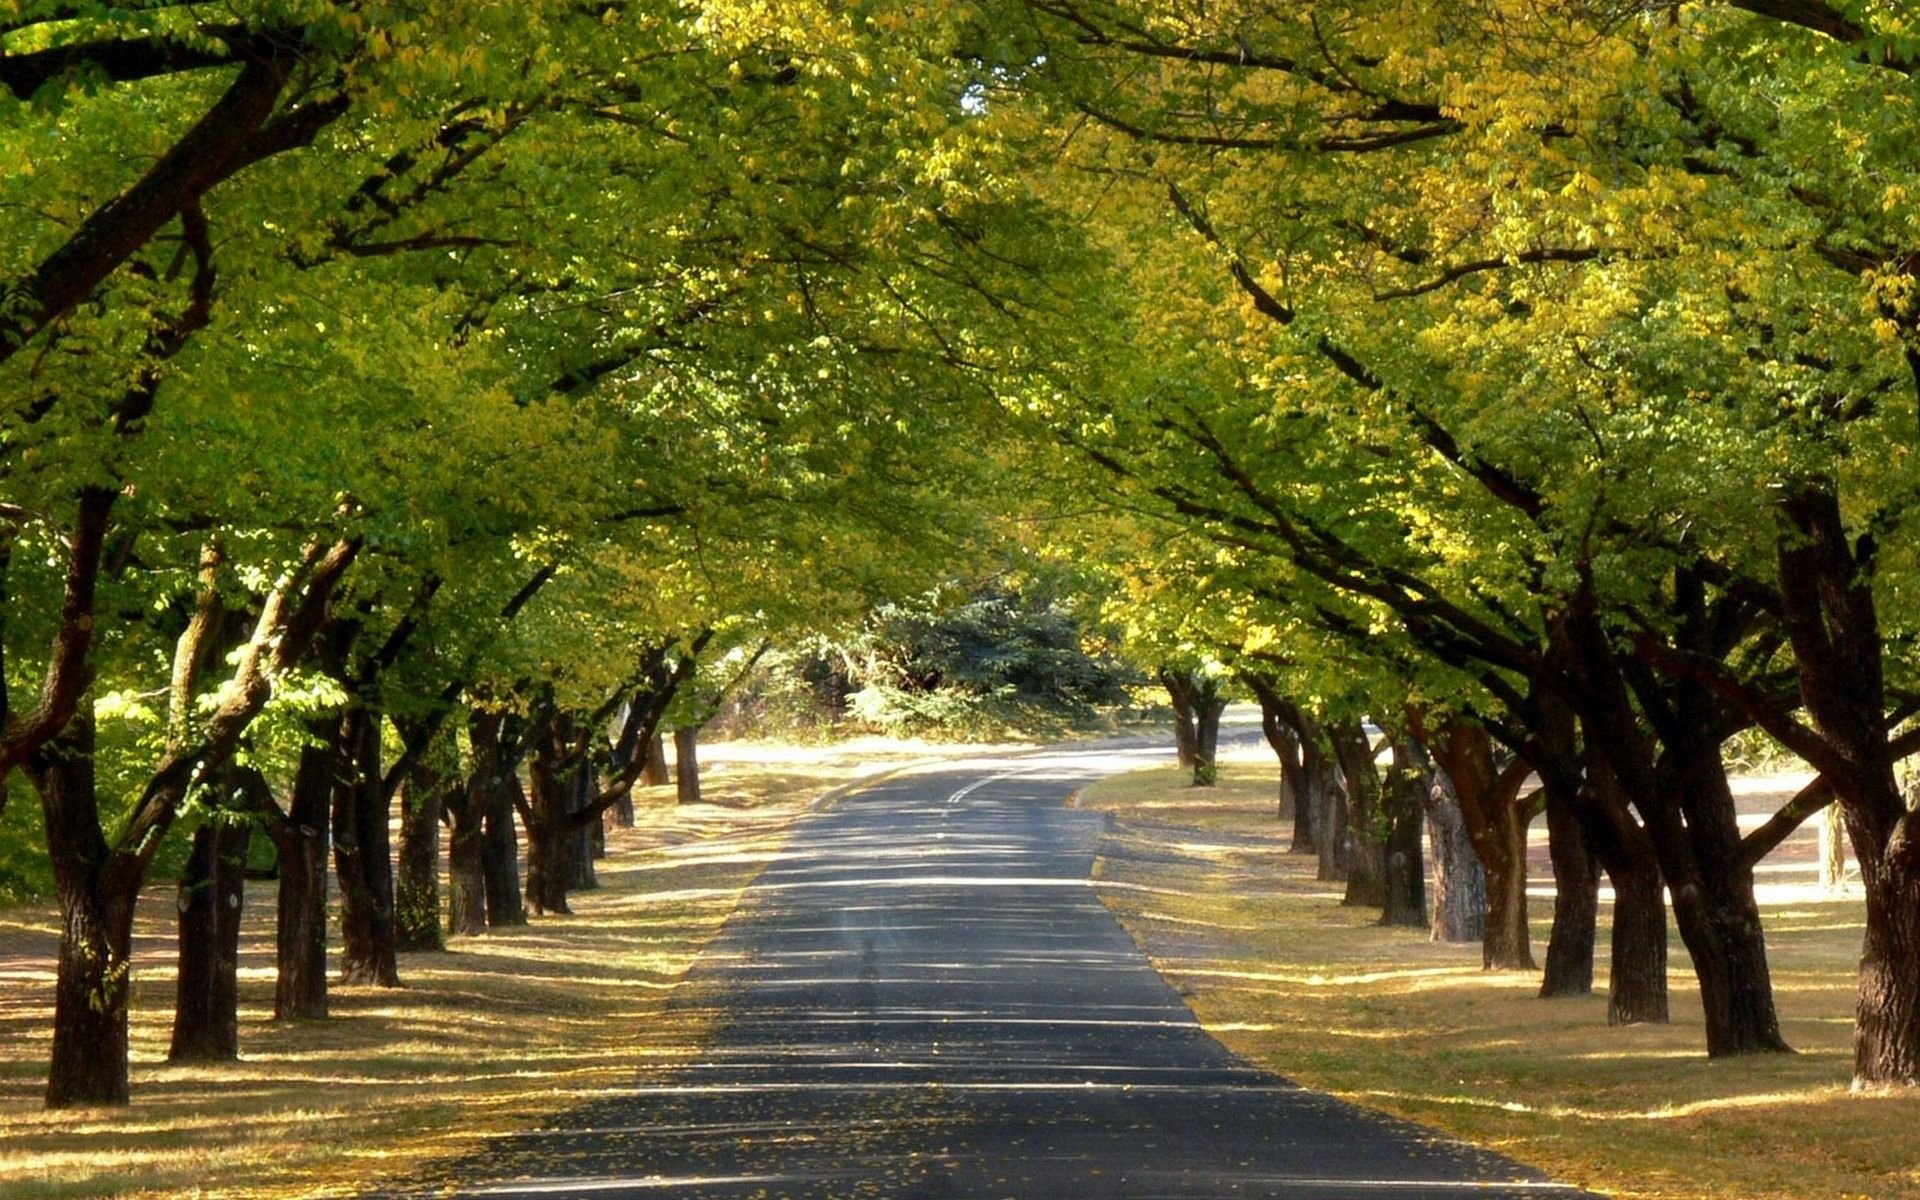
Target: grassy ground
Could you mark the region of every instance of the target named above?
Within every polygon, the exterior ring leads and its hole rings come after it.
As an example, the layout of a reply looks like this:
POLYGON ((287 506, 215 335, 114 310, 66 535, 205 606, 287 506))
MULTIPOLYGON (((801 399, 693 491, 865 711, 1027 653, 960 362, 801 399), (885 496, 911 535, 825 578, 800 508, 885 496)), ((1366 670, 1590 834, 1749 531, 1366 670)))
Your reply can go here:
MULTIPOLYGON (((1502 1151, 1564 1179, 1618 1196, 1694 1200, 1920 1199, 1920 1093, 1852 1095, 1848 1090, 1853 992, 1863 918, 1858 893, 1830 898, 1811 885, 1810 846, 1795 844, 1764 867, 1762 895, 1778 1006, 1795 1055, 1708 1062, 1694 981, 1673 938, 1673 1025, 1607 1028, 1603 996, 1547 1002, 1535 998, 1535 974, 1481 972, 1478 946, 1435 945, 1420 931, 1380 929, 1367 912, 1340 908, 1338 886, 1314 882, 1312 860, 1284 854, 1287 831, 1273 814, 1278 779, 1270 764, 1229 760, 1216 790, 1194 790, 1172 769, 1137 772, 1093 785, 1077 801, 1118 817, 1099 864, 1105 900, 1209 1028, 1238 1053, 1280 1073, 1502 1151)), ((1543 954, 1550 898, 1533 901, 1536 956, 1543 954)), ((1755 809, 1793 780, 1749 784, 1755 809)))
POLYGON ((471 1146, 488 1133, 530 1125, 569 1102, 568 1090, 625 1080, 638 1070, 691 1052, 704 1026, 698 1005, 667 1008, 667 999, 804 807, 839 783, 925 755, 923 745, 871 741, 813 750, 725 743, 705 750, 704 804, 678 807, 669 788, 642 790, 637 828, 613 833, 598 890, 574 896, 575 915, 456 941, 446 952, 402 956, 403 989, 335 988, 330 1020, 288 1027, 272 1023, 272 884, 250 886, 242 954, 241 1063, 178 1069, 164 1064, 172 1004, 172 888, 160 883, 144 898, 136 938, 131 1109, 45 1113, 40 1106, 49 1035, 56 914, 44 906, 0 910, 0 1194, 11 1200, 95 1196, 276 1198, 344 1194, 471 1146))

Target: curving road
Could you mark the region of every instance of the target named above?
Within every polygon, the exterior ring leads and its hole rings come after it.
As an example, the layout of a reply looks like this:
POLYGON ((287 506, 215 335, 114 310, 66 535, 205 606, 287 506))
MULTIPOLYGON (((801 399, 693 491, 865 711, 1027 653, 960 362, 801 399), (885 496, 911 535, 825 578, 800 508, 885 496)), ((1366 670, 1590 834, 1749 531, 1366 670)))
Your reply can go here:
POLYGON ((458 1195, 477 1197, 896 1198, 968 1197, 1018 1200, 1365 1197, 1374 1200, 1583 1196, 1494 1155, 1438 1140, 1242 1064, 1205 1033, 1097 899, 1089 881, 1104 817, 1062 807, 1067 794, 1098 776, 1165 757, 1162 750, 1048 752, 992 767, 903 776, 865 789, 806 819, 696 969, 705 995, 718 997, 723 1017, 703 1061, 579 1109, 554 1127, 502 1140, 459 1168, 458 1195))

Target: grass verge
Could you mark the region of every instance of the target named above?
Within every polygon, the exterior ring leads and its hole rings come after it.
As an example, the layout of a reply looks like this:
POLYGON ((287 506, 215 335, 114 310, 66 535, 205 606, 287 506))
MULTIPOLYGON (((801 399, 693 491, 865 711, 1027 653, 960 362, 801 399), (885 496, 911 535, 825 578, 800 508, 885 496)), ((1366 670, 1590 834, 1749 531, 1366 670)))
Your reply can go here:
MULTIPOLYGON (((1210 1030, 1238 1054, 1278 1073, 1535 1164, 1563 1180, 1622 1197, 1652 1200, 1920 1199, 1920 1093, 1850 1094, 1851 1024, 1863 916, 1859 897, 1797 896, 1764 904, 1776 997, 1786 1035, 1799 1054, 1708 1061, 1696 989, 1677 938, 1673 941, 1672 1025, 1608 1028, 1604 995, 1548 1002, 1535 998, 1536 974, 1481 971, 1478 946, 1436 945, 1418 931, 1384 929, 1365 911, 1339 907, 1339 885, 1315 882, 1312 859, 1285 854, 1287 829, 1274 817, 1277 771, 1269 765, 1229 760, 1216 789, 1194 789, 1172 768, 1135 772, 1094 784, 1076 802, 1117 817, 1097 868, 1104 900, 1210 1030)), ((1551 900, 1533 900, 1536 955, 1543 953, 1551 900)))
POLYGON ((144 898, 135 936, 132 1107, 45 1113, 39 1104, 49 1044, 57 913, 37 905, 0 911, 0 1193, 13 1200, 83 1197, 231 1197, 259 1200, 344 1195, 473 1148, 490 1134, 529 1126, 574 1102, 575 1091, 627 1081, 637 1070, 670 1063, 698 1048, 706 1025, 699 1005, 667 1007, 686 970, 736 906, 742 891, 780 846, 790 822, 831 788, 926 755, 926 746, 875 740, 831 748, 722 743, 708 749, 702 805, 677 806, 670 787, 637 791, 637 828, 612 832, 596 890, 574 895, 575 914, 454 941, 447 951, 402 956, 403 989, 335 987, 329 1020, 291 1026, 272 1023, 272 884, 249 885, 241 960, 242 1062, 177 1068, 164 1063, 173 999, 172 887, 158 882, 144 898))

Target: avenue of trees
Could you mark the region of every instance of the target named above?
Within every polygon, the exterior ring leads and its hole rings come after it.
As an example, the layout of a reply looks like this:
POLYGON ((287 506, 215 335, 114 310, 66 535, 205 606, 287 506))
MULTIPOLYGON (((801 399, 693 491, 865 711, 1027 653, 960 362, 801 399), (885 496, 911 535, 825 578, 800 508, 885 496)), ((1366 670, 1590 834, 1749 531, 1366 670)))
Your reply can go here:
MULTIPOLYGON (((355 0, 93 4, 23 0, 0 23, 0 822, 32 806, 63 920, 48 1104, 124 1103, 132 904, 162 853, 185 854, 177 1057, 235 1054, 229 888, 259 835, 277 860, 278 1016, 323 1016, 329 979, 398 985, 403 949, 568 907, 604 818, 760 656, 926 591, 1007 541, 1071 564, 1180 706, 1203 784, 1207 719, 1228 676, 1258 696, 1293 799, 1295 846, 1389 921, 1425 920, 1421 823, 1432 820, 1443 910, 1485 887, 1485 965, 1531 970, 1523 838, 1544 809, 1558 890, 1542 994, 1592 988, 1598 878, 1612 882, 1610 1019, 1665 1020, 1668 911, 1698 977, 1710 1055, 1781 1051, 1753 866, 1813 813, 1838 805, 1867 890, 1854 1071, 1859 1085, 1920 1082, 1920 826, 1896 770, 1919 747, 1912 450, 1920 385, 1920 29, 1882 0, 1684 2, 1040 0, 393 5, 355 0), (1757 729, 1808 762, 1818 781, 1756 828, 1735 819, 1727 743, 1757 729), (328 868, 338 880, 340 945, 329 967, 328 868)), ((968 639, 1058 635, 990 605, 945 626, 894 610, 930 660, 968 639)), ((1007 697, 1061 682, 1003 678, 1007 697)))

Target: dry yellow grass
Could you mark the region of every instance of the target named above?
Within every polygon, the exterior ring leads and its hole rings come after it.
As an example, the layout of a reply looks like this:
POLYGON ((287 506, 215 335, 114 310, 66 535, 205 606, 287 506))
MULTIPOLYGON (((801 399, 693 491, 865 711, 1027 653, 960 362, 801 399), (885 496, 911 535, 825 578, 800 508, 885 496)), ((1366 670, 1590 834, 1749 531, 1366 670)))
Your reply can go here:
POLYGON ((687 970, 804 808, 839 783, 925 755, 921 745, 864 743, 825 750, 726 744, 710 749, 703 805, 677 806, 671 788, 641 790, 638 828, 613 834, 598 890, 576 894, 572 917, 538 918, 528 927, 457 940, 447 952, 403 955, 404 989, 334 988, 330 1020, 289 1027, 272 1023, 271 884, 250 886, 242 960, 241 1063, 177 1069, 164 1063, 172 1009, 171 889, 162 882, 144 898, 136 939, 132 1108, 44 1113, 40 1104, 48 1044, 56 915, 44 907, 0 911, 0 1192, 11 1200, 96 1196, 281 1198, 346 1194, 443 1156, 472 1149, 485 1134, 527 1126, 575 1101, 570 1093, 628 1079, 637 1070, 671 1061, 698 1048, 704 1022, 698 1005, 666 1005, 687 970))
MULTIPOLYGON (((1284 854, 1287 830, 1274 818, 1275 772, 1269 765, 1229 761, 1218 789, 1194 790, 1173 770, 1142 771, 1094 785, 1078 801, 1119 818, 1099 862, 1105 900, 1207 1026, 1238 1053, 1277 1072, 1534 1163, 1560 1178, 1622 1197, 1674 1200, 1920 1199, 1920 1093, 1852 1095, 1848 1090, 1853 989, 1863 914, 1858 896, 1828 899, 1804 892, 1765 906, 1776 993, 1786 1035, 1800 1054, 1708 1062, 1695 987, 1676 936, 1673 943, 1673 1025, 1607 1028, 1602 997, 1539 1001, 1535 974, 1481 972, 1477 946, 1435 945, 1420 932, 1379 928, 1366 912, 1338 907, 1338 886, 1314 882, 1311 860, 1284 854)), ((1543 954, 1550 900, 1534 900, 1536 954, 1543 954)))

